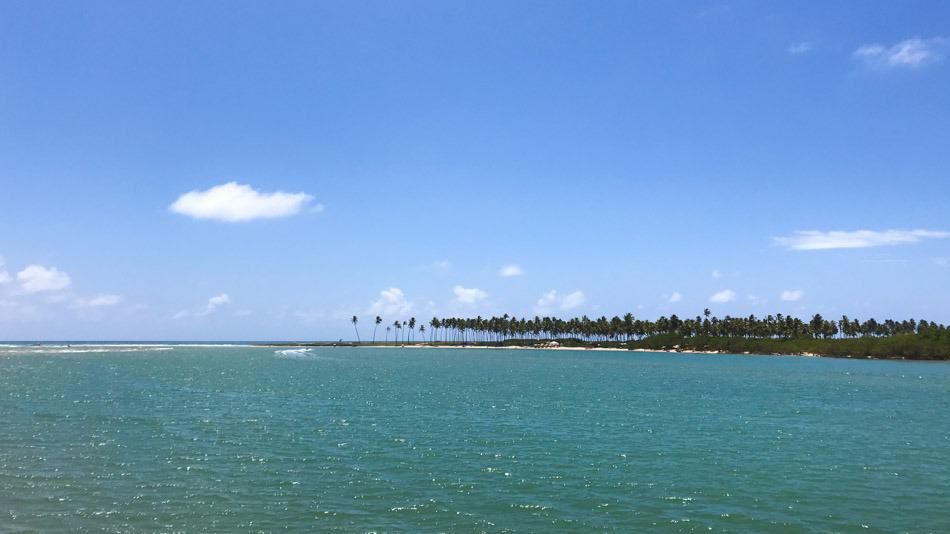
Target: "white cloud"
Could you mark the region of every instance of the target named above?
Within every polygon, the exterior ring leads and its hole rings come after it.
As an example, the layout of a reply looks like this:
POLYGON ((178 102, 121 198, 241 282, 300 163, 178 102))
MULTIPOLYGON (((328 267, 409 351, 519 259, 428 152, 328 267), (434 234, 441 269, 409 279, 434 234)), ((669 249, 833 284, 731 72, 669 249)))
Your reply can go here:
POLYGON ((782 301, 793 302, 798 301, 802 298, 804 294, 802 290, 785 290, 780 293, 780 298, 782 301))
POLYGON ((578 307, 582 305, 586 302, 586 298, 585 294, 581 291, 575 291, 563 297, 561 304, 561 309, 566 310, 572 309, 578 307))
POLYGON ((222 294, 209 298, 208 302, 204 311, 204 315, 210 314, 217 310, 220 307, 231 303, 230 299, 228 294, 222 292, 222 294))
POLYGON ((476 288, 466 288, 457 284, 453 289, 457 302, 465 304, 472 304, 478 302, 488 297, 487 293, 480 289, 476 288))
POLYGON ((207 303, 202 309, 195 311, 184 310, 177 313, 172 317, 175 319, 179 319, 191 316, 200 317, 207 316, 213 314, 221 307, 231 303, 228 293, 223 293, 218 295, 210 297, 207 303))
POLYGON ((112 306, 121 303, 123 299, 123 296, 112 294, 103 294, 87 299, 75 299, 74 304, 79 307, 99 307, 112 306))
POLYGON ((786 49, 789 54, 796 55, 802 55, 807 53, 811 51, 814 47, 812 43, 805 41, 790 44, 786 49))
POLYGON ((551 290, 541 296, 536 303, 535 310, 538 313, 547 313, 557 305, 559 299, 556 290, 551 290))
POLYGON ((715 303, 725 303, 733 301, 736 298, 736 294, 733 290, 727 289, 714 293, 709 299, 709 301, 715 303))
POLYGON ((891 46, 876 44, 862 45, 853 54, 855 58, 864 62, 867 66, 878 69, 897 68, 916 68, 942 60, 950 46, 950 39, 941 37, 925 39, 915 37, 902 41, 891 46))
POLYGON ((675 291, 669 296, 668 301, 671 303, 676 303, 681 301, 682 299, 682 295, 678 292, 675 291))
POLYGON ((407 300, 402 290, 398 288, 394 287, 380 291, 380 297, 372 303, 368 311, 368 314, 386 316, 399 316, 409 314, 413 307, 413 303, 407 300))
MULTIPOLYGON (((269 193, 261 193, 246 185, 231 182, 213 187, 205 191, 193 191, 183 194, 169 207, 171 211, 198 219, 209 219, 230 222, 238 222, 264 218, 278 218, 296 214, 314 198, 306 193, 287 193, 280 191, 269 193)), ((322 205, 316 205, 315 210, 322 211, 322 205)))
POLYGON ((70 277, 64 272, 60 271, 54 267, 47 267, 40 265, 32 264, 17 273, 17 279, 23 291, 28 293, 48 291, 55 291, 67 288, 71 283, 70 277))
POLYGON ((791 236, 773 238, 774 242, 791 250, 812 250, 873 247, 916 243, 926 238, 945 238, 950 237, 950 232, 925 230, 896 230, 874 231, 867 230, 849 231, 800 231, 791 236))
POLYGON ((536 303, 534 309, 536 313, 549 313, 554 309, 567 310, 582 306, 586 301, 586 295, 581 291, 575 291, 566 295, 559 295, 556 290, 552 290, 543 294, 536 303))
POLYGON ((524 274, 524 272, 522 268, 516 264, 511 264, 502 267, 499 271, 499 275, 503 277, 513 277, 520 276, 524 274))

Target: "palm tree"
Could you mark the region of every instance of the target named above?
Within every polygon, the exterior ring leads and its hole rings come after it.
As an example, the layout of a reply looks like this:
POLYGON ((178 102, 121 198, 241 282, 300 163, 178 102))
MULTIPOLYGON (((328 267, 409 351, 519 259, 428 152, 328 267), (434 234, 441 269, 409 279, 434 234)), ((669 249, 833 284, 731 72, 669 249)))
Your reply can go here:
POLYGON ((438 318, 433 317, 430 323, 431 328, 430 333, 430 342, 435 335, 436 342, 438 339, 438 328, 442 325, 438 318))
POLYGON ((415 317, 411 317, 411 318, 408 324, 410 332, 410 336, 413 340, 414 339, 414 335, 413 337, 412 334, 414 330, 416 325, 416 321, 415 317))
POLYGON ((375 344, 376 331, 378 327, 381 323, 382 322, 382 318, 381 317, 377 315, 375 318, 374 332, 373 335, 373 344, 375 344))
POLYGON ((426 329, 424 324, 420 324, 419 328, 420 336, 423 341, 425 341, 425 333, 426 329))
POLYGON ((358 320, 358 318, 355 314, 351 319, 352 324, 353 324, 357 339, 358 343, 360 342, 360 339, 357 326, 358 320))
POLYGON ((399 329, 401 328, 401 324, 399 320, 395 320, 393 324, 394 332, 394 343, 398 343, 400 338, 399 335, 399 329))
POLYGON ((388 325, 386 328, 386 334, 384 343, 388 343, 388 336, 391 329, 390 325, 389 327, 388 325))

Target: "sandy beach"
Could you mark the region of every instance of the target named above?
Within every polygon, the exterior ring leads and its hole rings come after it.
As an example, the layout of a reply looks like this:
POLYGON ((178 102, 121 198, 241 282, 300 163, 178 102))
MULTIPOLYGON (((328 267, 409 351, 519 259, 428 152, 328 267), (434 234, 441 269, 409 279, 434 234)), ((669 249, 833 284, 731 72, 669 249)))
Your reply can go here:
POLYGON ((441 345, 419 344, 405 344, 403 345, 360 345, 360 347, 383 348, 404 348, 451 349, 489 349, 496 350, 500 349, 513 350, 540 350, 563 351, 593 351, 616 352, 642 352, 665 353, 708 354, 727 354, 719 351, 709 351, 669 349, 631 349, 607 347, 584 347, 558 346, 554 347, 532 346, 489 346, 467 345, 441 345))

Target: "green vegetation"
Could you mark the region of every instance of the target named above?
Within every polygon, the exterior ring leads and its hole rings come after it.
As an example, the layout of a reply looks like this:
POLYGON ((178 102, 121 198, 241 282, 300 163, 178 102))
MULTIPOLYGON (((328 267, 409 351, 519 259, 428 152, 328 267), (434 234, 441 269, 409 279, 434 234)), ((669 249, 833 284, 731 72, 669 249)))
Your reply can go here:
POLYGON ((950 360, 950 331, 944 330, 912 334, 899 334, 882 337, 832 338, 815 338, 803 337, 787 339, 719 337, 700 336, 685 338, 670 334, 662 334, 626 344, 630 348, 657 349, 668 349, 675 347, 685 350, 715 351, 729 353, 776 354, 811 354, 836 357, 863 358, 898 358, 932 360, 950 360))
MULTIPOLYGON (((734 353, 789 354, 809 353, 826 356, 869 358, 950 359, 950 331, 946 326, 925 320, 881 321, 870 319, 862 321, 844 316, 837 320, 828 320, 817 314, 808 321, 780 314, 763 317, 714 317, 707 308, 700 317, 682 319, 675 315, 651 320, 638 319, 629 313, 621 317, 591 319, 586 316, 569 319, 553 317, 516 318, 508 315, 488 318, 432 318, 427 329, 420 324, 420 342, 436 345, 534 346, 555 340, 562 346, 603 347, 661 350, 696 350, 734 353)), ((407 321, 394 321, 394 344, 412 341, 417 320, 413 317, 407 321)))

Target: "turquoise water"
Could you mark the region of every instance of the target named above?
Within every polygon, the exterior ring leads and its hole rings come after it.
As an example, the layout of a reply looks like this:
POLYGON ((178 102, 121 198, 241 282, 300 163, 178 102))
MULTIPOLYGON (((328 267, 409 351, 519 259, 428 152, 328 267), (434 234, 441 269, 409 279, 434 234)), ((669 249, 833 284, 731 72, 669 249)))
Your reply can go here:
POLYGON ((141 348, 0 348, 0 531, 215 532, 240 531, 572 531, 615 530, 810 532, 950 532, 950 364, 778 357, 682 355, 606 352, 336 348, 282 353, 267 347, 177 347, 157 350, 141 348))

